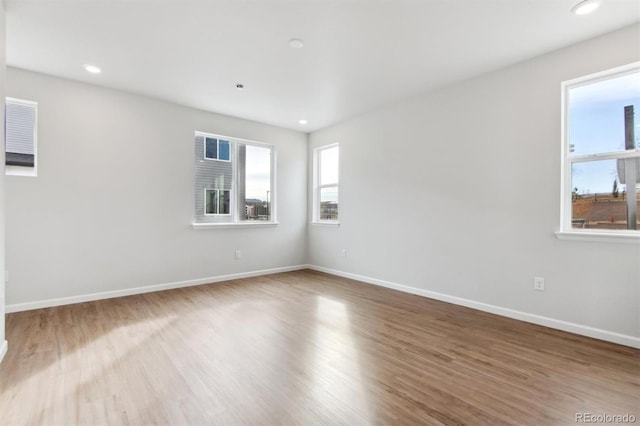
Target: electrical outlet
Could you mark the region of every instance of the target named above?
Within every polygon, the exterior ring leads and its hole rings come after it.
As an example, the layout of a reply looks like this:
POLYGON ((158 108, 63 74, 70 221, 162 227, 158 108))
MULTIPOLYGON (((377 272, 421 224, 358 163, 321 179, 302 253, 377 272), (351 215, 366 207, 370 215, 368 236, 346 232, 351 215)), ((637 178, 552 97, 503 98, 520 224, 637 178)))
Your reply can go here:
POLYGON ((545 289, 545 279, 541 277, 534 277, 534 289, 538 291, 544 291, 545 289))
POLYGON ((341 251, 341 256, 343 257, 347 257, 347 251, 344 247, 341 251))
POLYGON ((237 260, 241 259, 242 255, 241 257, 241 251, 240 249, 236 249, 235 252, 235 259, 237 260))

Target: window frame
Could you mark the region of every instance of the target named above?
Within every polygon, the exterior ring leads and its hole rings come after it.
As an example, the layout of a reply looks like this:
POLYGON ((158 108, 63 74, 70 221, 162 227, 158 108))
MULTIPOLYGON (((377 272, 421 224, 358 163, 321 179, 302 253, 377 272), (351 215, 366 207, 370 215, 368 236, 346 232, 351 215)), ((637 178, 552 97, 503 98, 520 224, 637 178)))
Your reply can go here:
POLYGON ((221 137, 204 136, 203 151, 203 156, 205 160, 215 161, 232 162, 233 160, 232 151, 232 145, 234 145, 230 139, 222 139, 229 144, 229 159, 227 160, 220 158, 220 143, 221 137), (207 148, 206 150, 207 144, 206 145, 207 139, 216 139, 216 158, 211 157, 207 157, 207 148))
POLYGON ((334 143, 314 148, 313 153, 313 198, 312 223, 320 225, 340 225, 340 201, 339 203, 340 197, 340 147, 339 143, 334 143), (337 181, 334 183, 321 184, 321 175, 322 171, 321 156, 322 151, 328 150, 329 149, 338 148, 338 172, 337 181), (338 220, 326 219, 321 219, 320 214, 321 190, 327 188, 336 188, 338 193, 338 220))
MULTIPOLYGON (((192 221, 193 230, 204 229, 210 229, 230 227, 270 227, 278 225, 277 216, 277 178, 276 174, 277 166, 277 152, 274 144, 195 130, 193 138, 203 137, 203 160, 227 162, 231 164, 232 183, 230 189, 221 189, 230 192, 230 210, 228 214, 222 213, 210 214, 206 213, 206 190, 213 190, 220 191, 220 188, 204 188, 204 198, 202 207, 203 217, 220 218, 220 221, 212 222, 203 222, 194 217, 192 221), (270 152, 270 175, 269 206, 270 220, 244 220, 240 218, 244 215, 244 209, 238 208, 238 182, 240 177, 237 163, 238 159, 239 144, 268 148, 270 152), (206 138, 214 138, 218 140, 218 148, 220 139, 230 142, 229 160, 206 158, 206 138)), ((197 178, 197 172, 194 167, 194 187, 197 178)), ((194 196, 198 189, 194 188, 194 196)))
POLYGON ((38 177, 38 103, 39 102, 10 97, 5 97, 5 132, 4 139, 5 159, 6 157, 6 105, 10 103, 33 107, 34 109, 33 140, 34 166, 28 166, 6 165, 6 158, 5 161, 5 176, 15 176, 38 177))
POLYGON ((570 156, 569 113, 569 90, 579 87, 589 85, 619 77, 640 72, 640 61, 561 82, 561 174, 560 225, 556 235, 559 239, 607 242, 627 242, 640 243, 640 230, 614 229, 589 229, 573 228, 572 223, 572 165, 576 163, 589 162, 604 160, 632 158, 640 156, 640 148, 615 152, 604 152, 575 156, 570 156))
POLYGON ((232 216, 231 209, 233 197, 232 196, 233 191, 224 189, 212 188, 204 188, 205 195, 204 196, 204 201, 203 205, 204 209, 204 216, 232 216), (229 213, 219 213, 220 209, 220 203, 219 192, 222 191, 229 191, 229 213), (207 213, 207 192, 211 191, 215 191, 216 209, 217 213, 207 213))

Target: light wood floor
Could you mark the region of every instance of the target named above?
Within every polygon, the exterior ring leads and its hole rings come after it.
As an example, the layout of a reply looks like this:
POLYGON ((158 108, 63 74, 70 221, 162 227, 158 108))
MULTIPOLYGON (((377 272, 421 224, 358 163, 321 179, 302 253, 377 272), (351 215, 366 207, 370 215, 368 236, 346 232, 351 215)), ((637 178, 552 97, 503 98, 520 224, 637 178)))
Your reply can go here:
POLYGON ((302 271, 7 315, 8 353, 0 367, 0 424, 230 424, 341 424, 348 425, 371 424, 575 424, 576 413, 609 414, 633 414, 640 423, 640 373, 639 350, 565 333, 456 306, 311 271, 302 271))

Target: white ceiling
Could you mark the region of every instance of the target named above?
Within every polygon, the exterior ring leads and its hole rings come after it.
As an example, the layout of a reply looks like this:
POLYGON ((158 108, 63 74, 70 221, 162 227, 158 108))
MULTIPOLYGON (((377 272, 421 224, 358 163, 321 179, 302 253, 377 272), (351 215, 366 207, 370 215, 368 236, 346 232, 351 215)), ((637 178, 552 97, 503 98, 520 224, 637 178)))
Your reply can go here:
POLYGON ((486 72, 640 21, 640 0, 602 0, 601 8, 592 15, 577 16, 569 12, 577 0, 235 0, 4 0, 7 13, 7 59, 8 65, 174 101, 179 104, 309 132, 415 94, 486 72), (81 66, 88 62, 102 67, 101 75, 89 75, 81 66), (291 49, 287 41, 293 37, 305 40, 303 49, 291 49), (242 92, 235 88, 236 82, 246 85, 242 92), (306 127, 298 124, 300 118, 308 119, 306 127))

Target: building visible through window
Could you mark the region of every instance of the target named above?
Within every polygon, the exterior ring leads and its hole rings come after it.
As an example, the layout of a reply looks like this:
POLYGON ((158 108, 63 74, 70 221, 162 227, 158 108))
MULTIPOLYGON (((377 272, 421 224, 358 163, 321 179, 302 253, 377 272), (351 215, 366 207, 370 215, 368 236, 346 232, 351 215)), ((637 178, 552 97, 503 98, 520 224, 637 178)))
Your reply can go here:
POLYGON ((262 143, 196 132, 195 141, 195 223, 225 223, 248 222, 274 222, 275 207, 273 194, 274 183, 273 179, 274 157, 273 146, 262 143))
MULTIPOLYGON (((634 231, 640 229, 638 214, 640 203, 640 95, 640 68, 636 65, 565 83, 565 126, 564 199, 566 214, 570 214, 570 225, 572 229, 627 230, 634 231)), ((569 220, 565 218, 565 228, 569 228, 569 220)))

